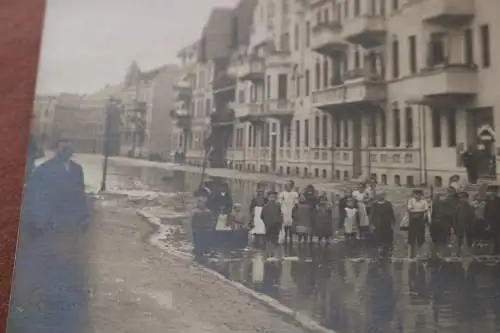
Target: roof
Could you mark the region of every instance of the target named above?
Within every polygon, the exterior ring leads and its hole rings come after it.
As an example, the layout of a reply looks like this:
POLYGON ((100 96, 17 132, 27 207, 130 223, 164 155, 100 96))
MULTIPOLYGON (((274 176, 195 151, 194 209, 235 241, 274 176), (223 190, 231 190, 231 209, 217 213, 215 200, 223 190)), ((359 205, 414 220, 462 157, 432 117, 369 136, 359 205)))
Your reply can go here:
POLYGON ((219 7, 215 7, 217 8, 213 8, 212 12, 210 14, 209 18, 202 31, 203 31, 202 35, 204 35, 207 31, 212 29, 213 26, 217 26, 224 23, 227 19, 228 17, 232 17, 233 12, 233 8, 219 7))
POLYGON ((111 97, 115 97, 119 95, 122 91, 124 86, 122 85, 124 84, 119 84, 115 85, 109 85, 102 89, 92 94, 87 95, 83 100, 83 102, 96 102, 108 100, 111 97))
POLYGON ((169 64, 165 65, 163 65, 154 69, 148 71, 142 72, 141 73, 141 79, 145 81, 149 81, 155 78, 156 76, 165 71, 178 71, 179 67, 175 65, 169 64))
POLYGON ((197 41, 185 47, 184 47, 177 53, 177 57, 180 58, 184 56, 188 53, 194 52, 197 51, 200 42, 198 41, 197 41))

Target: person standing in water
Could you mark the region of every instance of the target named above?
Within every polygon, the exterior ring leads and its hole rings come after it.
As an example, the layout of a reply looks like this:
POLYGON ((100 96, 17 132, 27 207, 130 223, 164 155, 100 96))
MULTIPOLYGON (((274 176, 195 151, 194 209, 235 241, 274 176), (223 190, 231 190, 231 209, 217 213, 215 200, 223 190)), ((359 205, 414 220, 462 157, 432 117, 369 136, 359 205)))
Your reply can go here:
POLYGON ((283 216, 283 220, 285 236, 285 242, 288 243, 293 241, 293 221, 292 212, 294 207, 298 201, 298 193, 294 190, 295 184, 293 180, 289 180, 285 186, 285 190, 281 193, 279 197, 279 201, 281 205, 281 209, 283 216))
POLYGON ((261 214, 261 218, 264 223, 265 227, 266 253, 267 252, 269 256, 275 249, 278 243, 278 238, 282 227, 283 221, 283 217, 280 204, 277 200, 277 192, 271 190, 268 194, 268 200, 262 210, 261 214))
POLYGON ((423 191, 419 189, 413 190, 413 197, 409 200, 407 205, 409 221, 408 232, 408 238, 407 242, 408 246, 408 258, 415 258, 418 251, 421 248, 425 241, 426 219, 429 209, 428 203, 423 197, 423 191))
POLYGON ((295 206, 292 213, 294 224, 294 228, 298 237, 299 244, 309 239, 311 241, 310 235, 312 231, 311 228, 313 217, 313 211, 304 194, 300 194, 298 203, 295 206))
POLYGON ((319 196, 319 204, 316 211, 315 222, 315 233, 320 243, 324 238, 327 245, 329 243, 333 235, 333 211, 328 202, 328 198, 324 195, 319 196))
POLYGON ((385 192, 376 193, 375 201, 372 205, 370 219, 374 227, 374 231, 375 237, 379 251, 388 254, 391 252, 393 244, 394 232, 394 227, 396 220, 394 210, 392 203, 387 200, 385 192))

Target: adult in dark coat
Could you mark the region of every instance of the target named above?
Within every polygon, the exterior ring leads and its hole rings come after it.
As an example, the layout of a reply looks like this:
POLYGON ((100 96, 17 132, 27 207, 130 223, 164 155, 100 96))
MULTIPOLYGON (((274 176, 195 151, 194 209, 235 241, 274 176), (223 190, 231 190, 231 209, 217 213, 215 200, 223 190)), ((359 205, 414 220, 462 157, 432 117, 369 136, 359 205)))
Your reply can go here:
POLYGON ((500 198, 498 195, 499 186, 490 186, 487 190, 487 200, 485 205, 484 212, 485 221, 488 226, 490 234, 493 240, 493 250, 496 255, 500 254, 500 198))
POLYGON ((85 263, 84 232, 87 228, 87 220, 88 214, 84 189, 84 179, 82 167, 70 159, 73 153, 70 141, 59 141, 56 156, 35 169, 28 181, 24 198, 19 246, 16 256, 15 274, 9 320, 9 327, 12 331, 40 333, 49 333, 83 332, 88 322, 86 310, 88 298, 85 276, 85 263))
POLYGON ((466 169, 467 174, 469 183, 474 184, 478 183, 477 182, 478 176, 478 155, 475 149, 471 146, 462 154, 462 158, 464 166, 466 169))

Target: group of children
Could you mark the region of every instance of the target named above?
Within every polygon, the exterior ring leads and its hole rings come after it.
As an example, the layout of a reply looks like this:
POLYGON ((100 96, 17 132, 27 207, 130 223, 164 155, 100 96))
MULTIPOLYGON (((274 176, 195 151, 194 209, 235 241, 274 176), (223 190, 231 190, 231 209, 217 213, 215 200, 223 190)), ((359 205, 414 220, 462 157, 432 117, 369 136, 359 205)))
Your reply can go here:
MULTIPOLYGON (((214 215, 225 217, 226 230, 249 229, 251 234, 255 237, 257 245, 264 242, 269 246, 274 246, 280 242, 292 243, 295 236, 299 243, 312 243, 314 238, 328 243, 335 234, 336 229, 344 231, 345 239, 351 242, 357 239, 370 237, 380 249, 389 251, 393 245, 396 222, 396 216, 392 203, 386 199, 385 192, 375 192, 375 186, 368 182, 360 184, 356 190, 345 192, 343 197, 337 195, 331 203, 325 195, 319 195, 312 185, 307 186, 300 194, 293 181, 288 181, 283 192, 279 194, 275 191, 266 191, 266 186, 258 186, 256 194, 250 204, 250 223, 238 204, 230 214, 229 209, 230 194, 226 194, 227 187, 223 187, 219 200, 213 200, 220 209, 207 208, 207 196, 202 196, 198 203, 198 208, 193 216, 193 231, 213 228, 207 220, 214 221, 214 215)), ((445 195, 437 195, 430 201, 426 200, 421 189, 414 190, 411 198, 408 200, 400 228, 407 231, 408 256, 414 258, 425 242, 427 228, 431 234, 433 254, 436 255, 449 247, 451 235, 456 235, 457 255, 461 255, 461 250, 464 244, 471 246, 492 234, 496 253, 500 251, 500 199, 494 191, 488 194, 478 195, 470 202, 468 193, 451 186, 445 195)))

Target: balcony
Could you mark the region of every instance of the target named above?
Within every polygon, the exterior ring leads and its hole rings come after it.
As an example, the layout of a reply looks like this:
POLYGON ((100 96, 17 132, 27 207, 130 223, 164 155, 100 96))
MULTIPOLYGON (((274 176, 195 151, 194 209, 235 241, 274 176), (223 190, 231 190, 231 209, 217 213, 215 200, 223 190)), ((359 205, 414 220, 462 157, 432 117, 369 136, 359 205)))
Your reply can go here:
POLYGON ((367 14, 369 15, 358 16, 347 20, 343 23, 342 36, 344 39, 351 43, 360 45, 365 48, 369 48, 379 46, 385 42, 386 32, 385 20, 383 16, 367 14))
POLYGON ((327 23, 320 23, 313 28, 313 32, 311 44, 312 49, 316 52, 323 55, 331 55, 345 50, 347 44, 341 35, 341 31, 342 27, 338 22, 329 22, 327 23))
POLYGON ((472 19, 475 13, 474 2, 473 0, 427 0, 422 3, 422 20, 427 23, 445 26, 450 26, 463 25, 472 19))
POLYGON ((386 84, 383 81, 364 76, 346 80, 342 85, 330 87, 322 90, 316 91, 312 93, 312 99, 314 106, 325 111, 349 110, 355 108, 365 108, 370 109, 386 100, 387 92, 386 84))
POLYGON ((211 122, 212 126, 217 127, 225 127, 234 125, 235 119, 235 114, 234 110, 228 109, 221 109, 223 110, 218 110, 211 114, 211 122))
POLYGON ((331 2, 331 0, 310 0, 309 6, 311 9, 316 8, 325 4, 329 2, 331 2))
POLYGON ((263 114, 263 109, 261 103, 241 103, 231 102, 228 107, 233 110, 235 119, 242 121, 246 121, 257 122, 262 120, 263 114))
POLYGON ((292 53, 288 50, 276 50, 269 52, 265 60, 265 65, 268 67, 288 67, 292 65, 292 62, 290 58, 291 54, 292 53))
POLYGON ((250 57, 244 62, 240 65, 238 71, 238 76, 240 80, 245 81, 256 81, 263 80, 265 75, 265 67, 264 60, 259 57, 250 57))
POLYGON ((279 99, 275 100, 266 100, 264 104, 263 113, 265 117, 269 117, 278 119, 282 121, 289 121, 293 117, 295 110, 295 105, 293 101, 286 99, 279 99))
POLYGON ((188 130, 191 126, 191 118, 189 113, 188 110, 179 109, 177 110, 172 110, 171 112, 171 116, 174 120, 177 127, 181 129, 188 130))
POLYGON ((180 101, 187 102, 189 102, 192 98, 193 94, 193 90, 191 86, 186 82, 179 82, 178 84, 174 85, 173 89, 176 95, 176 99, 180 101))
POLYGON ((420 94, 429 102, 451 104, 459 104, 476 96, 478 92, 478 83, 477 70, 474 66, 470 66, 462 64, 448 64, 446 65, 441 65, 422 70, 417 79, 419 80, 418 85, 420 94))

